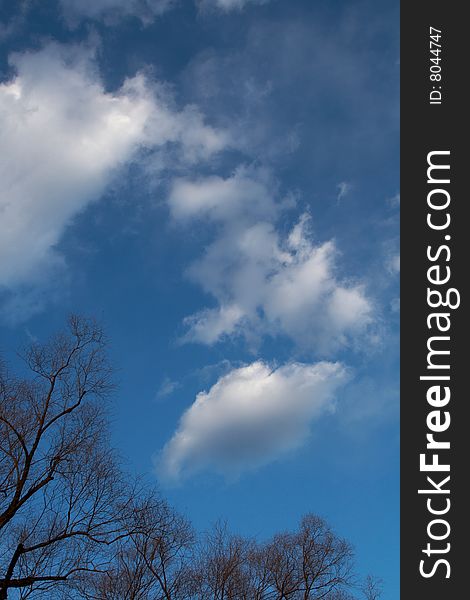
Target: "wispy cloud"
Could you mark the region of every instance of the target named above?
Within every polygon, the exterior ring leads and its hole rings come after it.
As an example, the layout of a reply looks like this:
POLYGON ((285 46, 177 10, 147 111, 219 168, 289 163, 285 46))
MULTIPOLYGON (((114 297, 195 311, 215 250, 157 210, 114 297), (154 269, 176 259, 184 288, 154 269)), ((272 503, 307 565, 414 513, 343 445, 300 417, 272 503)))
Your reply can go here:
POLYGON ((388 257, 387 262, 387 267, 390 273, 393 274, 398 274, 400 271, 400 254, 396 253, 398 254, 393 254, 388 257))
POLYGON ((158 390, 156 395, 157 399, 162 399, 167 397, 173 394, 175 390, 179 388, 181 384, 179 382, 171 380, 170 378, 166 377, 161 384, 158 390))
POLYGON ((392 197, 387 200, 387 202, 391 208, 399 208, 400 206, 400 193, 397 193, 392 197))
POLYGON ((336 199, 338 203, 339 202, 348 195, 352 188, 353 187, 351 183, 344 181, 337 184, 337 189, 338 191, 336 199))
MULTIPOLYGON (((178 5, 182 0, 59 0, 66 21, 70 27, 74 28, 84 19, 102 20, 109 26, 124 18, 131 16, 138 18, 144 25, 148 25, 160 16, 178 5)), ((272 0, 193 0, 202 11, 215 10, 225 13, 241 11, 249 4, 265 4, 272 0)))
POLYGON ((197 0, 199 5, 203 9, 208 9, 210 8, 217 9, 224 12, 239 11, 243 10, 244 7, 249 4, 266 4, 272 0, 197 0))
POLYGON ((59 0, 63 10, 64 15, 69 25, 76 26, 83 18, 96 19, 102 19, 109 24, 111 24, 122 18, 130 16, 138 17, 145 25, 151 22, 156 18, 177 4, 177 0, 59 0))
POLYGON ((339 363, 322 362, 315 364, 291 363, 275 369, 260 360, 249 365, 234 370, 222 377, 206 392, 200 392, 191 406, 182 416, 177 430, 156 459, 156 466, 160 476, 170 482, 176 482, 205 469, 210 469, 229 477, 239 476, 243 471, 256 468, 275 460, 305 443, 314 421, 335 408, 335 392, 348 378, 348 371, 339 363))

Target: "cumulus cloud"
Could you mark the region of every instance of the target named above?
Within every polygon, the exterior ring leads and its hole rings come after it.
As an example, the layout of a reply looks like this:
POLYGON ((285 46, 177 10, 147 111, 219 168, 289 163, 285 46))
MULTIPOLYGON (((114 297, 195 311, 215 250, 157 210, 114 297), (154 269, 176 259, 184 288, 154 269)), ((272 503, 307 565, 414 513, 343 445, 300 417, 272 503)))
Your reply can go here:
POLYGON ((54 249, 68 224, 91 202, 99 198, 106 187, 122 166, 136 158, 138 152, 146 148, 148 152, 168 146, 181 148, 181 159, 192 161, 205 158, 225 145, 225 138, 204 124, 202 117, 193 106, 177 111, 157 85, 151 85, 142 73, 124 81, 120 88, 112 92, 106 91, 96 68, 92 51, 81 47, 64 47, 51 43, 40 51, 13 55, 10 61, 16 72, 12 79, 0 84, 0 180, 2 187, 0 202, 0 287, 13 288, 21 284, 42 281, 52 267, 64 262, 54 249))
POLYGON ((275 369, 260 360, 247 366, 235 369, 219 379, 207 392, 200 392, 191 406, 182 416, 177 430, 156 459, 157 470, 162 477, 173 482, 202 470, 209 469, 228 476, 238 476, 241 472, 269 463, 303 444, 307 439, 314 421, 335 408, 335 392, 348 379, 348 372, 340 363, 322 362, 314 364, 290 363, 275 369))
POLYGON ((216 225, 215 239, 206 248, 203 255, 190 266, 187 275, 217 301, 217 307, 204 309, 184 320, 187 330, 184 340, 212 344, 229 335, 286 335, 303 347, 325 355, 347 344, 351 338, 363 332, 373 320, 373 307, 362 283, 337 277, 338 252, 333 240, 315 245, 310 228, 308 215, 303 215, 287 235, 280 234, 275 222, 286 207, 292 206, 292 199, 274 200, 277 190, 266 172, 239 168, 229 179, 214 177, 193 181, 177 179, 169 196, 170 210, 175 220, 185 223, 192 219, 203 219, 216 225))

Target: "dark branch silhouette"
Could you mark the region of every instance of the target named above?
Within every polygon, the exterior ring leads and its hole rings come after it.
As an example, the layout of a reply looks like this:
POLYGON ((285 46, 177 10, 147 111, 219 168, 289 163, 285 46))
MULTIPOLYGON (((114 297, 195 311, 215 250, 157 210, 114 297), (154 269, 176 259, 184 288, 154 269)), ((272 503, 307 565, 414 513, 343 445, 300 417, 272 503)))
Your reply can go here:
POLYGON ((132 481, 122 470, 119 459, 109 445, 108 426, 108 397, 112 388, 112 372, 106 356, 106 339, 100 327, 92 320, 72 316, 65 331, 44 344, 33 343, 22 355, 29 373, 23 377, 12 376, 4 366, 0 366, 0 600, 6 600, 12 590, 17 598, 48 598, 99 600, 348 600, 357 589, 366 600, 379 600, 382 588, 381 581, 369 576, 361 587, 356 584, 353 575, 353 552, 349 543, 336 535, 324 520, 314 515, 305 515, 296 531, 279 533, 263 543, 232 534, 225 523, 218 522, 213 529, 198 539, 188 521, 178 513, 152 488, 132 481))

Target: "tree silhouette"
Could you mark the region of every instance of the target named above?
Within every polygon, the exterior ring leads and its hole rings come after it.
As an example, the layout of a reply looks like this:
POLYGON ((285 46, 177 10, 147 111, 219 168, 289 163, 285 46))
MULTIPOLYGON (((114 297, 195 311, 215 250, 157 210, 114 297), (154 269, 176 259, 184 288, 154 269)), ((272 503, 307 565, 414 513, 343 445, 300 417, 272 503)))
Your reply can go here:
POLYGON ((111 389, 111 370, 106 358, 106 341, 101 329, 92 320, 70 317, 67 331, 56 336, 45 344, 33 343, 22 355, 30 374, 29 378, 12 377, 3 367, 0 376, 0 517, 1 555, 0 599, 6 599, 10 589, 53 591, 57 582, 67 582, 80 572, 101 570, 106 564, 106 547, 122 535, 122 519, 129 505, 129 489, 121 477, 116 457, 108 445, 106 399, 111 389))
MULTIPOLYGON (((17 598, 52 598, 98 600, 345 600, 354 597, 353 552, 350 544, 335 534, 324 520, 312 514, 304 516, 296 531, 278 533, 263 543, 231 533, 225 523, 217 522, 211 531, 198 538, 188 520, 178 513, 151 487, 132 481, 122 470, 119 459, 108 442, 108 397, 113 388, 112 373, 106 354, 107 342, 102 330, 93 320, 72 316, 65 331, 44 344, 34 343, 21 354, 28 372, 22 377, 13 376, 4 365, 0 365, 0 600, 6 600, 14 591, 17 598)), ((366 600, 378 600, 381 594, 381 581, 370 576, 359 589, 366 600)))

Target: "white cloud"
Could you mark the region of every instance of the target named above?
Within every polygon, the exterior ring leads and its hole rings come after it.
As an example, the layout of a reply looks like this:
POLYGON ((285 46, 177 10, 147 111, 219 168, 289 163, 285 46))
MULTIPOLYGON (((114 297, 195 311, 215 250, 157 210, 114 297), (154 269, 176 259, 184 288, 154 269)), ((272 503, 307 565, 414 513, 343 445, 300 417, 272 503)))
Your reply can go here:
POLYGON ((337 198, 337 202, 341 201, 351 190, 352 188, 352 184, 348 182, 342 181, 344 182, 340 182, 337 186, 338 191, 337 198))
MULTIPOLYGON (((82 18, 101 19, 108 23, 112 24, 123 17, 134 16, 138 18, 145 24, 149 24, 157 17, 166 12, 178 4, 179 0, 60 0, 65 18, 73 28, 82 18)), ((271 0, 195 0, 202 10, 215 9, 225 12, 240 11, 248 4, 265 4, 271 0)))
POLYGON ((203 8, 216 8, 224 12, 240 11, 248 4, 266 4, 271 0, 199 0, 199 5, 203 8))
POLYGON ((393 313, 397 313, 400 312, 400 298, 395 298, 391 301, 390 306, 391 310, 393 313))
POLYGON ((156 395, 157 399, 162 399, 173 394, 174 391, 180 387, 180 383, 172 380, 166 377, 161 384, 158 390, 156 395))
POLYGON ((17 72, 10 81, 0 84, 0 181, 2 188, 0 204, 0 285, 11 289, 20 284, 43 281, 53 265, 63 262, 55 248, 68 224, 91 202, 98 199, 121 167, 134 159, 143 147, 151 151, 168 146, 180 148, 180 159, 187 161, 203 160, 226 144, 224 135, 205 125, 196 108, 191 106, 179 111, 173 107, 162 86, 150 85, 142 73, 126 80, 117 91, 106 92, 95 65, 92 52, 82 47, 65 48, 56 44, 50 44, 40 51, 13 55, 10 62, 17 72))
POLYGON ((392 197, 387 200, 387 202, 391 208, 399 208, 400 206, 400 193, 397 193, 392 197))
POLYGON ((169 200, 170 209, 173 217, 178 220, 188 220, 192 218, 209 219, 220 223, 267 217, 273 216, 279 211, 273 199, 274 189, 268 172, 261 170, 254 171, 240 166, 228 180, 218 176, 205 177, 198 180, 178 179, 174 181, 169 200))
POLYGON ((317 244, 313 242, 307 214, 303 216, 287 235, 281 235, 276 228, 276 220, 284 208, 292 204, 289 200, 275 202, 276 188, 266 173, 247 169, 240 169, 226 180, 216 177, 194 181, 176 180, 169 197, 169 206, 174 219, 185 223, 192 217, 214 222, 217 226, 216 238, 206 248, 202 257, 192 263, 188 271, 189 277, 218 302, 216 308, 207 308, 187 318, 184 323, 189 328, 183 340, 212 344, 227 336, 240 334, 245 336, 286 334, 301 346, 321 354, 327 354, 349 343, 350 339, 364 332, 373 319, 373 308, 362 284, 339 278, 337 274, 338 253, 333 241, 317 244))
POLYGON ((396 274, 400 273, 400 254, 397 253, 392 255, 388 257, 387 262, 387 267, 390 273, 392 274, 396 274))
POLYGON ((348 378, 347 370, 339 363, 323 362, 312 364, 291 363, 275 369, 258 360, 250 365, 235 369, 221 378, 206 392, 200 392, 191 406, 182 416, 177 430, 158 456, 156 463, 160 475, 170 481, 176 481, 204 469, 211 469, 226 475, 235 476, 246 470, 255 468, 270 462, 303 444, 309 435, 312 423, 326 413, 335 410, 335 392, 348 378))
POLYGON ((135 16, 141 20, 145 24, 149 23, 176 4, 176 0, 60 0, 63 10, 65 16, 70 25, 76 25, 79 20, 83 18, 98 19, 103 19, 108 22, 112 22, 120 18, 130 16, 135 16))

